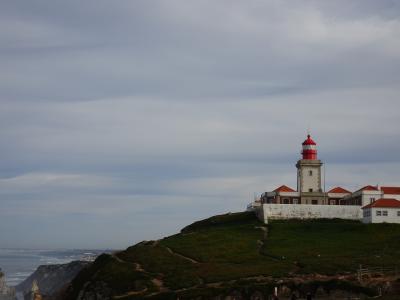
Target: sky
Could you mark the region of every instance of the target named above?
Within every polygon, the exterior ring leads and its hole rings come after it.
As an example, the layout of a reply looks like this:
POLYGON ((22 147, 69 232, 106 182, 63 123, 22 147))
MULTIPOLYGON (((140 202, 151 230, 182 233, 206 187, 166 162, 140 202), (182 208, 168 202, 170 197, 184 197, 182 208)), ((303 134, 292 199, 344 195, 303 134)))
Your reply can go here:
POLYGON ((0 248, 110 248, 121 249, 140 241, 156 239, 175 233, 192 222, 221 213, 242 211, 254 196, 283 184, 296 188, 296 162, 308 130, 318 145, 319 157, 325 163, 327 188, 340 185, 353 191, 367 184, 400 185, 400 2, 385 0, 325 1, 151 0, 134 1, 70 0, 0 1, 0 248))

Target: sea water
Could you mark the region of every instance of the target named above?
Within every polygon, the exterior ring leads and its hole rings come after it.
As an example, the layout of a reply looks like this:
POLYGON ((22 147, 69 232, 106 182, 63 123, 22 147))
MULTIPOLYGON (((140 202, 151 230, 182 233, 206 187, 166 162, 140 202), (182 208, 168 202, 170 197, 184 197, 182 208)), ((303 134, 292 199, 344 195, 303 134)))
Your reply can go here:
POLYGON ((111 252, 108 250, 52 250, 44 249, 40 250, 22 249, 0 249, 0 267, 5 274, 7 285, 14 286, 21 282, 34 272, 39 265, 60 264, 67 263, 76 260, 87 259, 91 259, 104 252, 111 252))

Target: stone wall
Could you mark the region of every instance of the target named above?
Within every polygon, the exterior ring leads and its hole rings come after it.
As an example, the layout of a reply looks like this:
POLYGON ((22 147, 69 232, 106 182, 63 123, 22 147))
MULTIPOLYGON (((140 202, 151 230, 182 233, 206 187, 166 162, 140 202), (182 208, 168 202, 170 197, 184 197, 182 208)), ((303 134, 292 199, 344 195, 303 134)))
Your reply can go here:
POLYGON ((337 218, 355 220, 362 220, 362 211, 360 206, 325 205, 285 204, 263 204, 257 214, 260 220, 267 224, 269 219, 314 219, 323 218, 332 219, 337 218))

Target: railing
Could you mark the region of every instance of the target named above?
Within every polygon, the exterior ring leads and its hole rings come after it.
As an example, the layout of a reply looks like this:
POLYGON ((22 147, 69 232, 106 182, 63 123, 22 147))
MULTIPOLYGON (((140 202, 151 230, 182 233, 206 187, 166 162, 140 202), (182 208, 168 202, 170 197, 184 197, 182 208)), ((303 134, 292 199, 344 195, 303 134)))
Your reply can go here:
POLYGON ((400 268, 396 267, 374 267, 370 268, 366 267, 362 267, 361 264, 359 268, 357 271, 357 276, 359 281, 362 282, 363 278, 366 277, 370 277, 368 278, 379 276, 391 275, 394 276, 400 276, 400 268))

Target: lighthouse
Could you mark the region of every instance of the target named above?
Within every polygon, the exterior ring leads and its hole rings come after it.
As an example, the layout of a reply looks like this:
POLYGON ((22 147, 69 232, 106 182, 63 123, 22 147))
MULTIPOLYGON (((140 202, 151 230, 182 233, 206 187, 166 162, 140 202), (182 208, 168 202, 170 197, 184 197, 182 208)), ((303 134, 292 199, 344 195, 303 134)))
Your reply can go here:
POLYGON ((296 163, 297 171, 297 191, 301 193, 302 203, 309 204, 324 204, 324 196, 321 184, 321 168, 323 164, 321 160, 318 159, 317 154, 317 146, 316 142, 312 139, 309 133, 306 140, 302 144, 301 159, 296 163))
POLYGON ((317 154, 316 143, 311 138, 310 133, 309 135, 308 133, 307 138, 302 144, 302 159, 305 160, 317 160, 317 154))
POLYGON ((380 222, 395 223, 400 223, 400 187, 382 187, 367 185, 360 189, 354 192, 349 191, 341 187, 335 187, 326 192, 321 185, 321 170, 323 163, 318 158, 317 144, 312 138, 309 133, 302 144, 301 155, 296 164, 297 172, 297 191, 286 185, 281 185, 274 190, 262 193, 260 198, 248 205, 247 209, 255 211, 258 218, 266 224, 271 220, 276 219, 290 219, 297 218, 301 219, 338 218, 354 220, 361 220, 366 223, 376 223, 380 222), (377 211, 372 211, 375 206, 377 211))
POLYGON ((282 204, 329 205, 341 205, 340 199, 352 193, 340 187, 333 188, 327 194, 322 186, 322 170, 323 162, 318 157, 317 143, 316 143, 309 133, 301 146, 301 156, 296 163, 297 173, 297 190, 295 190, 286 185, 282 185, 271 192, 266 192, 261 195, 260 200, 263 204, 282 204))

